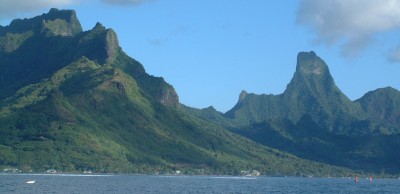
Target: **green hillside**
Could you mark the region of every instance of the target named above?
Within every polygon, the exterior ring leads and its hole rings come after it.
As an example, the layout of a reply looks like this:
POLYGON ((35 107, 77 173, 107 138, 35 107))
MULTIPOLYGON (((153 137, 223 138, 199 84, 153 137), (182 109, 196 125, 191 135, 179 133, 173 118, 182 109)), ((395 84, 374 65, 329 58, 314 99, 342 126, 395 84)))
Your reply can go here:
POLYGON ((400 149, 399 139, 400 119, 400 92, 390 87, 370 92, 354 102, 348 99, 336 86, 325 62, 312 51, 298 53, 296 71, 291 81, 284 92, 280 95, 250 94, 244 91, 240 94, 238 103, 225 114, 219 113, 211 109, 199 110, 186 110, 190 113, 214 123, 227 127, 232 131, 264 145, 290 153, 302 158, 334 165, 342 166, 356 170, 364 170, 370 172, 396 174, 400 173, 400 154, 394 150, 400 149))
POLYGON ((396 133, 400 133, 400 92, 395 89, 390 87, 386 87, 369 92, 355 102, 361 103, 361 106, 368 116, 372 121, 385 127, 389 129, 388 131, 382 131, 387 134, 396 133))
POLYGON ((148 173, 181 171, 187 174, 239 174, 243 171, 258 170, 263 174, 274 175, 291 175, 348 176, 353 171, 307 160, 258 144, 246 138, 231 132, 223 126, 212 123, 188 113, 187 108, 179 103, 179 98, 173 87, 160 78, 147 74, 141 64, 125 54, 119 46, 117 35, 112 29, 107 29, 99 23, 90 31, 83 31, 77 19, 74 11, 52 9, 49 13, 29 19, 15 20, 0 30, 0 167, 15 167, 25 171, 43 171, 50 169, 66 172, 81 172, 85 170, 91 170, 95 172, 132 172, 148 173))

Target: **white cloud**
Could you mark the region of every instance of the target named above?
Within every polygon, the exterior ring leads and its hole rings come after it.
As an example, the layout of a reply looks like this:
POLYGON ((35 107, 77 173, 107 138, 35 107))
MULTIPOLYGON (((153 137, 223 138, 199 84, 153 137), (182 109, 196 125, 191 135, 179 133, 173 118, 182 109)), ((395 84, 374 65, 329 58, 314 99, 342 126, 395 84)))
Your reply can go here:
POLYGON ((19 16, 21 14, 37 11, 41 9, 48 9, 52 7, 56 7, 68 5, 73 3, 76 0, 22 0, 0 0, 0 20, 7 19, 12 19, 19 16))
POLYGON ((370 44, 376 34, 387 31, 400 28, 400 0, 301 0, 297 14, 297 23, 309 27, 317 36, 315 41, 320 44, 324 44, 328 46, 340 44, 342 52, 345 56, 354 56, 358 54, 370 44))
POLYGON ((113 5, 137 5, 147 2, 152 1, 154 0, 102 0, 102 2, 113 5))

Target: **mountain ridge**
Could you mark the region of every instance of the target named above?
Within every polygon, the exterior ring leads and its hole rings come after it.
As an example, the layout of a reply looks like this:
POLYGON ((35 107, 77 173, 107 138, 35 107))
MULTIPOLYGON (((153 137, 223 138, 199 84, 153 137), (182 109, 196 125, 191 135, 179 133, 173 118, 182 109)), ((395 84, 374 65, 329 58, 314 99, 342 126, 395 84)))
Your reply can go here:
MULTIPOLYGON (((310 114, 316 122, 321 123, 325 122, 323 127, 327 127, 330 130, 334 130, 342 122, 343 118, 349 117, 352 119, 363 119, 364 116, 358 104, 353 104, 351 100, 346 97, 335 84, 334 80, 330 74, 329 69, 325 62, 315 54, 312 50, 311 52, 300 52, 297 57, 297 61, 296 70, 292 79, 282 94, 275 95, 269 94, 270 95, 263 94, 259 95, 243 93, 240 94, 238 103, 230 110, 224 114, 228 117, 243 123, 248 124, 250 119, 253 122, 260 122, 272 119, 283 118, 296 122, 305 114, 310 114)), ((338 131, 336 133, 343 133, 344 131, 338 131)))
POLYGON ((7 26, 1 26, 0 31, 0 36, 4 36, 6 33, 13 34, 23 33, 29 31, 33 31, 36 33, 46 33, 48 30, 48 35, 63 36, 72 36, 78 33, 82 32, 82 28, 74 10, 59 10, 53 7, 47 14, 43 14, 29 19, 15 19, 7 26))
MULTIPOLYGON (((302 159, 293 155, 263 146, 237 134, 231 132, 222 126, 214 124, 187 113, 179 102, 179 97, 172 86, 162 78, 147 74, 142 64, 125 54, 118 43, 118 38, 115 32, 98 23, 90 30, 83 32, 74 20, 75 11, 51 9, 49 13, 29 19, 15 20, 9 26, 1 28, 0 45, 10 40, 19 45, 0 50, 0 167, 16 167, 25 172, 42 172, 52 168, 64 172, 82 172, 89 170, 100 173, 164 173, 171 174, 181 171, 186 174, 223 174, 240 175, 243 170, 259 170, 262 174, 299 176, 303 174, 321 176, 330 175, 334 176, 347 175, 353 172, 348 169, 302 159), (61 17, 51 18, 52 14, 61 17), (6 28, 12 30, 6 33, 6 28)), ((216 109, 209 108, 210 113, 216 109)))
POLYGON ((360 103, 362 108, 367 114, 370 119, 382 125, 388 125, 392 128, 398 129, 394 132, 399 133, 400 131, 400 91, 395 89, 391 87, 386 87, 384 88, 380 88, 373 91, 368 92, 363 96, 355 101, 356 102, 360 103))
POLYGON ((359 99, 352 101, 344 95, 336 85, 329 71, 327 64, 312 51, 310 52, 299 52, 297 59, 296 70, 284 93, 276 95, 247 93, 244 89, 240 94, 237 104, 230 110, 223 114, 211 109, 203 110, 187 110, 192 114, 207 120, 227 127, 232 131, 264 145, 291 153, 299 157, 334 165, 343 166, 353 169, 381 172, 399 173, 400 169, 396 161, 400 160, 400 155, 391 151, 400 148, 399 142, 400 116, 400 92, 392 87, 388 87, 368 92, 359 99))

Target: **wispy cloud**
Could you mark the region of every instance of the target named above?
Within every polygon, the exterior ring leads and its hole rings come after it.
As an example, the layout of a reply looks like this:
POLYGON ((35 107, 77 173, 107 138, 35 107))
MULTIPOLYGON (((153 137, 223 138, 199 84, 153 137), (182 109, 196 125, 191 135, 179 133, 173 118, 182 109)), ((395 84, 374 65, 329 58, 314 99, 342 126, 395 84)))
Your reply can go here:
POLYGON ((168 38, 156 38, 154 39, 149 39, 148 42, 150 45, 157 46, 163 45, 164 43, 168 41, 168 38))
POLYGON ((400 63, 400 45, 398 45, 398 46, 392 49, 389 54, 388 59, 391 62, 396 63, 400 63))
POLYGON ((139 5, 147 2, 154 1, 152 0, 103 0, 101 1, 107 4, 114 5, 139 5))
POLYGON ((0 0, 0 20, 9 19, 15 18, 21 14, 32 12, 42 9, 47 9, 52 7, 56 7, 68 5, 73 3, 77 0, 33 0, 35 1, 27 0, 0 0))
POLYGON ((312 32, 316 33, 316 43, 323 44, 328 46, 340 44, 343 56, 356 56, 366 48, 374 40, 374 36, 379 33, 395 29, 400 28, 400 1, 396 0, 309 0, 301 0, 297 14, 297 23, 308 27, 312 32))
POLYGON ((190 33, 188 28, 183 26, 177 26, 170 31, 157 38, 152 38, 148 40, 148 44, 155 46, 159 46, 163 45, 168 42, 169 42, 170 39, 173 39, 178 36, 185 34, 190 33))

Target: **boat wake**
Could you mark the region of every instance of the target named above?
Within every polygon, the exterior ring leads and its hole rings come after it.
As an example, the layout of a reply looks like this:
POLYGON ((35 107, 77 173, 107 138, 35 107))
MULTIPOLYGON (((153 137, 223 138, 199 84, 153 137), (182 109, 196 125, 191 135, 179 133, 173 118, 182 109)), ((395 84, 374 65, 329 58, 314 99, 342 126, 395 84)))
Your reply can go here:
POLYGON ((218 176, 220 177, 211 177, 209 178, 218 179, 247 179, 245 180, 249 179, 247 180, 253 180, 258 178, 254 177, 240 177, 242 176, 236 177, 222 176, 218 176))

